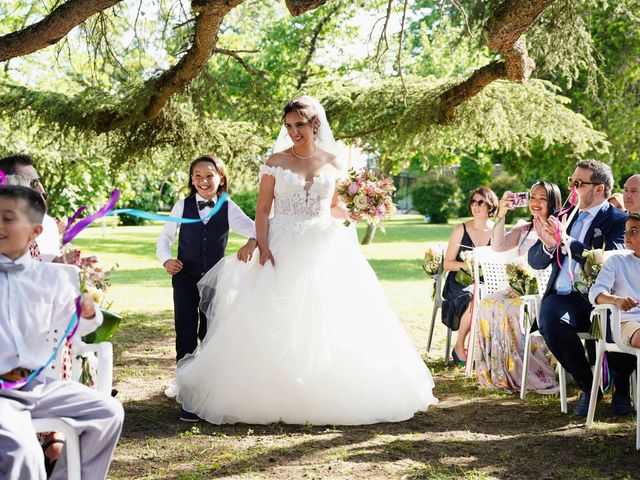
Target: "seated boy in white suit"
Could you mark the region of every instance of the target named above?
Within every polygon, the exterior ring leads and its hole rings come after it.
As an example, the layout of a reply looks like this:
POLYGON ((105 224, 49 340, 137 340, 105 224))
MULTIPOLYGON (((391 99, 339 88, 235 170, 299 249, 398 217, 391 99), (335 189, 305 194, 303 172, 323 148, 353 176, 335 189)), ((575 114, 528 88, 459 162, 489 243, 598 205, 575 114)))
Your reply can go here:
MULTIPOLYGON (((54 266, 33 261, 28 250, 30 242, 42 232, 42 220, 46 209, 41 196, 31 189, 17 186, 0 186, 0 453, 0 479, 46 479, 42 449, 37 440, 31 419, 52 417, 61 418, 68 422, 80 437, 82 465, 82 478, 106 479, 112 455, 121 432, 124 414, 121 403, 76 382, 55 380, 38 376, 22 386, 21 381, 47 362, 52 350, 46 341, 48 330, 57 331, 63 334, 75 310, 74 290, 65 274, 54 266)), ((81 314, 76 335, 85 335, 101 324, 102 316, 88 295, 82 297, 81 314)), ((53 478, 66 478, 66 461, 64 454, 53 471, 53 478)))

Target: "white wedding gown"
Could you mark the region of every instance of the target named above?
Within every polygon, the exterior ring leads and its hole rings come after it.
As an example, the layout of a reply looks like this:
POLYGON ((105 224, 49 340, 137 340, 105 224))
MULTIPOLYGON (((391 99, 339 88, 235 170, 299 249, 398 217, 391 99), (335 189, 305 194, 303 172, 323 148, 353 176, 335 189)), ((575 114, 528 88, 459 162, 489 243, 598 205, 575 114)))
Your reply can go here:
POLYGON ((431 375, 393 312, 373 271, 360 252, 352 232, 329 214, 336 176, 332 171, 317 176, 306 190, 304 180, 292 171, 277 167, 262 166, 261 173, 275 176, 274 216, 269 221, 268 242, 276 264, 259 265, 256 253, 246 265, 231 255, 222 259, 200 282, 203 305, 209 319, 209 330, 204 341, 195 353, 180 361, 177 370, 178 400, 184 408, 215 424, 242 422, 264 424, 281 421, 289 424, 350 425, 403 421, 438 401, 432 394, 434 384, 431 375))

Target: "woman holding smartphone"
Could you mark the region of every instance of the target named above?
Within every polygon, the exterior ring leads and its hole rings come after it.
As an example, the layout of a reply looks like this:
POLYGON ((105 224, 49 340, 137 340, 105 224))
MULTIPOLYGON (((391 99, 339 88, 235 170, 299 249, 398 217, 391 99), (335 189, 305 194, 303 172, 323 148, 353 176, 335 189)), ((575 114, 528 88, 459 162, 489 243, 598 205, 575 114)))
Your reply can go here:
MULTIPOLYGON (((520 333, 519 318, 519 311, 522 299, 510 289, 484 297, 478 309, 479 333, 476 337, 476 373, 480 388, 499 389, 511 392, 520 390, 522 374, 522 349, 525 337, 520 333)), ((500 252, 517 248, 518 255, 523 263, 528 263, 526 258, 529 248, 538 240, 533 224, 533 217, 539 217, 545 220, 552 213, 561 207, 561 196, 558 186, 550 182, 540 181, 532 186, 529 192, 512 193, 506 191, 500 201, 492 234, 491 243, 493 250, 500 252), (528 205, 532 219, 518 224, 505 234, 505 217, 508 211, 528 205)), ((531 347, 532 354, 530 359, 527 383, 528 390, 550 394, 558 391, 555 373, 550 364, 550 354, 542 338, 534 338, 531 347)))

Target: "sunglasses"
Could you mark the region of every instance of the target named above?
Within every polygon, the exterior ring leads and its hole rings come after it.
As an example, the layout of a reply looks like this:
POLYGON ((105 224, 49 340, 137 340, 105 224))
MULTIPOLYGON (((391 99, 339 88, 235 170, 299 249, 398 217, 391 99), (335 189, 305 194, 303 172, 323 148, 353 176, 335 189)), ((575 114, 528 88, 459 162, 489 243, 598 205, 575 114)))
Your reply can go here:
POLYGON ((578 179, 573 179, 572 177, 568 177, 568 184, 569 188, 576 187, 574 188, 578 189, 583 185, 599 185, 603 183, 601 182, 589 182, 578 179))
POLYGON ((470 206, 476 206, 482 207, 486 205, 488 203, 484 200, 480 200, 472 199, 469 203, 470 206))

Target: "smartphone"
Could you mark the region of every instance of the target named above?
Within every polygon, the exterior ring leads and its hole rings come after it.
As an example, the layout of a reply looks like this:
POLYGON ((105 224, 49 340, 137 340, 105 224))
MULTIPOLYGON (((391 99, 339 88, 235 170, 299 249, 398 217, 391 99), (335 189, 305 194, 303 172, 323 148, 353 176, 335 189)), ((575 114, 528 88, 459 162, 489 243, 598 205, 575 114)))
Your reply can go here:
POLYGON ((529 192, 517 192, 511 194, 512 206, 513 207, 524 207, 528 206, 529 200, 529 192))

